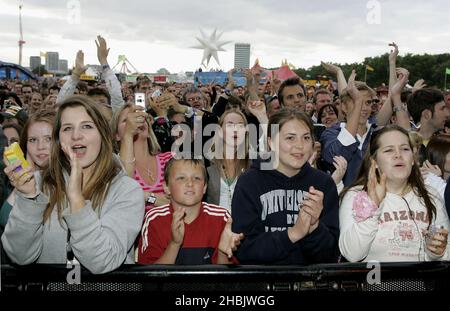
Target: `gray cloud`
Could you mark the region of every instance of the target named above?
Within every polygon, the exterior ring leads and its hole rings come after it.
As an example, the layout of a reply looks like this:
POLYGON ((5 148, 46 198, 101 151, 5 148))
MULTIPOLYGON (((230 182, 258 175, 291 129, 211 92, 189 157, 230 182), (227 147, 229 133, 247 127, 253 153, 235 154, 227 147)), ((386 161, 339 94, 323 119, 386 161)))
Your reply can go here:
MULTIPOLYGON (((299 66, 308 66, 320 62, 315 55, 326 55, 327 49, 337 54, 328 54, 329 60, 361 61, 364 57, 376 55, 389 51, 388 42, 395 41, 399 43, 401 52, 430 53, 448 51, 450 35, 450 6, 448 0, 438 0, 418 3, 405 0, 394 1, 380 0, 381 22, 378 26, 367 24, 367 1, 345 0, 341 1, 255 0, 204 1, 200 0, 145 1, 141 0, 117 1, 95 1, 79 0, 81 22, 78 26, 68 23, 67 17, 70 13, 67 8, 69 1, 47 0, 31 0, 26 2, 24 9, 24 28, 28 49, 32 44, 40 49, 48 47, 55 48, 60 44, 71 42, 83 42, 92 44, 97 34, 102 34, 109 39, 126 42, 146 42, 166 45, 175 49, 188 48, 196 44, 195 36, 199 36, 199 28, 209 32, 215 27, 224 32, 223 39, 227 40, 251 43, 254 57, 263 54, 272 56, 269 66, 278 65, 281 58, 292 57, 288 60, 299 66), (47 15, 44 19, 37 16, 27 16, 26 11, 36 11, 44 11, 47 15)), ((17 25, 17 17, 10 12, 0 13, 0 46, 17 45, 17 25)), ((160 64, 178 70, 175 58, 172 64, 160 64)), ((193 59, 194 68, 200 60, 193 59)), ((225 49, 232 51, 232 45, 228 45, 225 49)), ((0 6, 8 1, 0 0, 0 6)), ((199 59, 202 53, 198 51, 199 59)))

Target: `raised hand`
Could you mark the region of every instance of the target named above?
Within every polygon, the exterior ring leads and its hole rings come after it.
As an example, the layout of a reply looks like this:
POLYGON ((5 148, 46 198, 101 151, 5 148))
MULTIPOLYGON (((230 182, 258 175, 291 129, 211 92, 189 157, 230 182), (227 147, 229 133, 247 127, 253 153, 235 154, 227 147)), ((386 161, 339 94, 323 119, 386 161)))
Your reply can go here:
POLYGON ((99 35, 97 37, 97 41, 95 41, 97 48, 97 56, 100 64, 102 65, 106 65, 108 64, 107 59, 109 52, 109 50, 111 49, 107 48, 107 44, 105 39, 99 35))
POLYGON ((343 156, 335 156, 333 159, 333 164, 335 168, 335 170, 331 176, 334 181, 336 185, 340 183, 346 172, 347 168, 347 164, 348 164, 346 160, 343 156))
POLYGON ((246 79, 247 86, 253 85, 254 83, 254 79, 253 74, 250 69, 244 69, 244 75, 246 79))
POLYGON ((352 70, 352 72, 348 80, 347 89, 348 93, 353 100, 354 104, 356 104, 359 102, 363 103, 362 102, 362 97, 361 93, 356 87, 355 80, 356 74, 355 70, 352 70))
POLYGON ((85 200, 82 193, 83 175, 81 166, 78 158, 69 145, 62 144, 62 149, 69 159, 71 167, 70 175, 66 190, 72 214, 80 210, 85 206, 85 200))
POLYGON ((339 66, 329 63, 321 62, 322 67, 329 73, 335 75, 337 75, 338 72, 342 70, 341 69, 339 66))
POLYGON ((75 66, 75 67, 71 73, 78 77, 86 71, 88 67, 84 65, 84 54, 82 50, 79 50, 76 55, 75 66))
POLYGON ((415 82, 413 87, 412 90, 413 93, 418 90, 425 88, 427 86, 424 81, 424 79, 420 79, 415 82))
POLYGON ((169 92, 164 92, 158 99, 159 104, 162 109, 166 109, 173 108, 175 111, 184 113, 187 108, 186 106, 182 106, 179 102, 175 95, 169 92))
POLYGON ((249 100, 254 101, 255 101, 259 100, 257 88, 257 83, 259 83, 259 81, 257 77, 254 77, 254 75, 251 70, 247 69, 245 69, 244 72, 247 82, 247 89, 249 93, 249 100))
POLYGON ((428 161, 430 160, 426 160, 425 162, 424 160, 423 166, 420 168, 422 175, 423 176, 430 172, 437 176, 442 177, 442 172, 438 165, 433 165, 428 161))
POLYGON ((171 230, 172 242, 178 245, 182 245, 184 238, 185 227, 184 226, 184 219, 186 215, 186 211, 184 207, 175 211, 174 210, 173 217, 171 226, 171 230))
POLYGON ((229 259, 233 256, 233 251, 236 251, 241 242, 244 238, 244 234, 242 233, 236 234, 238 233, 233 233, 231 229, 232 221, 232 217, 228 218, 227 222, 222 232, 219 243, 218 247, 220 251, 226 255, 229 259))
POLYGON ((393 42, 388 45, 392 47, 393 47, 393 51, 392 49, 391 52, 389 56, 389 62, 394 63, 395 65, 397 57, 399 53, 398 47, 396 43, 393 42))
POLYGON ((262 117, 267 117, 266 111, 266 107, 263 101, 259 100, 249 100, 248 103, 248 109, 253 115, 259 119, 262 117))
POLYGON ((397 95, 399 96, 404 88, 408 82, 409 75, 409 71, 403 68, 398 67, 400 68, 396 68, 397 80, 392 86, 391 89, 391 95, 393 96, 397 95))
POLYGON ((259 67, 255 67, 251 69, 251 72, 253 76, 261 76, 262 72, 263 74, 263 69, 259 67))
POLYGON ((6 158, 4 158, 5 169, 3 170, 8 177, 12 186, 27 197, 34 197, 37 195, 36 190, 36 184, 33 173, 33 168, 30 166, 24 169, 17 170, 22 165, 21 161, 17 160, 10 164, 6 158))
POLYGON ((278 76, 275 71, 272 71, 272 75, 270 81, 271 90, 272 94, 277 94, 278 91, 280 86, 281 86, 281 80, 279 80, 278 76))
POLYGON ((226 88, 230 90, 233 90, 235 86, 235 82, 233 76, 233 74, 237 71, 234 68, 230 70, 229 70, 227 74, 227 83, 226 88))
POLYGON ((150 107, 154 110, 158 117, 159 116, 167 116, 167 110, 169 109, 170 105, 174 104, 170 102, 175 98, 171 97, 174 96, 168 92, 159 96, 154 98, 153 99, 149 93, 148 98, 148 100, 150 107))
POLYGON ((145 111, 141 110, 143 109, 142 107, 133 105, 134 106, 131 106, 127 115, 126 123, 125 128, 125 136, 129 136, 133 137, 141 132, 144 128, 144 124, 146 119, 148 115, 145 111))
MULTIPOLYGON (((173 94, 167 91, 165 91, 158 99, 158 104, 161 108, 166 109, 167 109, 171 108, 177 112, 182 113, 186 113, 188 107, 180 104, 176 96, 173 94)), ((156 105, 156 103, 153 104, 156 105)))
POLYGON ((386 193, 386 177, 385 173, 381 173, 380 180, 379 182, 376 175, 376 170, 378 170, 376 167, 377 165, 375 160, 371 159, 371 165, 369 171, 367 187, 368 195, 374 203, 378 206, 384 200, 386 193))

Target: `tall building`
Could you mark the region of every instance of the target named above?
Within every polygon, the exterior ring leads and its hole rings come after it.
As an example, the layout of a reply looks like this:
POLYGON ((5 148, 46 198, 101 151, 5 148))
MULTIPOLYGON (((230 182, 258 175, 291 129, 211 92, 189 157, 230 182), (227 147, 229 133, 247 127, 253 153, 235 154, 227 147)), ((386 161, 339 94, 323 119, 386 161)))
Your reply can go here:
POLYGON ((41 57, 39 56, 31 56, 30 59, 29 64, 30 62, 30 70, 34 70, 34 69, 39 67, 40 65, 41 67, 41 57))
POLYGON ((236 43, 235 45, 235 49, 234 68, 237 69, 248 69, 250 66, 250 44, 246 43, 236 43))
POLYGON ((59 67, 59 53, 57 52, 47 52, 46 55, 46 61, 45 66, 46 70, 51 71, 58 71, 59 67))
POLYGON ((58 69, 60 72, 67 73, 68 71, 68 61, 64 59, 60 59, 58 63, 58 69))

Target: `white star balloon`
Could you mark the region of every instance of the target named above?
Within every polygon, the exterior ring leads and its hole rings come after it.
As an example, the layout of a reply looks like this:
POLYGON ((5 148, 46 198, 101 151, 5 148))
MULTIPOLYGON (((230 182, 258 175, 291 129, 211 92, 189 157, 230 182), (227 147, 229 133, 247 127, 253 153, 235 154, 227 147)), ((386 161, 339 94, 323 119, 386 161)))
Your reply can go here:
POLYGON ((218 55, 217 51, 227 51, 222 47, 232 41, 219 41, 221 36, 222 36, 223 32, 217 34, 217 29, 215 29, 212 34, 208 38, 205 34, 201 29, 200 31, 202 38, 195 37, 200 43, 200 45, 192 47, 198 49, 203 49, 203 56, 201 64, 206 68, 209 64, 211 57, 213 57, 220 66, 218 55), (204 63, 206 59, 206 67, 204 63))

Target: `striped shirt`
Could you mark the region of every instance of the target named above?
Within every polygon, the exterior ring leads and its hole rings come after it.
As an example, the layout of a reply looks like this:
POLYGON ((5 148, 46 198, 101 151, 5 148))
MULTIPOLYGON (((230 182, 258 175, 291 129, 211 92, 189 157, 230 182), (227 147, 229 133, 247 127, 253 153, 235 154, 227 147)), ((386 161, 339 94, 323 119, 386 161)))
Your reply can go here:
MULTIPOLYGON (((189 224, 185 224, 185 232, 182 246, 179 251, 176 259, 175 264, 188 265, 206 264, 217 263, 218 247, 221 235, 227 220, 230 216, 229 212, 224 208, 219 206, 202 202, 199 214, 196 219, 189 224)), ((152 208, 146 213, 139 243, 138 258, 138 263, 145 264, 152 264, 163 255, 171 240, 171 228, 173 211, 173 207, 169 204, 152 208)))

